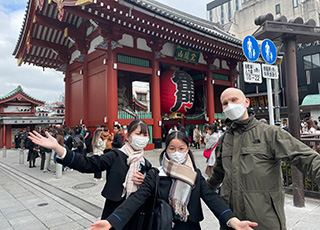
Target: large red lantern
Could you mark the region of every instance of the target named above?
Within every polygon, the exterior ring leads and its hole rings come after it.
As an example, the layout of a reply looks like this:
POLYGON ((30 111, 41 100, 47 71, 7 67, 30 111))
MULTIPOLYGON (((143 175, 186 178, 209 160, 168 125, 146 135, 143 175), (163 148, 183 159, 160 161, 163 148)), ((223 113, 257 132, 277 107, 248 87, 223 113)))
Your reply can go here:
POLYGON ((160 79, 161 101, 161 113, 171 113, 178 112, 183 114, 187 112, 187 109, 191 109, 193 105, 194 101, 194 85, 192 77, 188 73, 181 71, 169 70, 162 73, 160 79))

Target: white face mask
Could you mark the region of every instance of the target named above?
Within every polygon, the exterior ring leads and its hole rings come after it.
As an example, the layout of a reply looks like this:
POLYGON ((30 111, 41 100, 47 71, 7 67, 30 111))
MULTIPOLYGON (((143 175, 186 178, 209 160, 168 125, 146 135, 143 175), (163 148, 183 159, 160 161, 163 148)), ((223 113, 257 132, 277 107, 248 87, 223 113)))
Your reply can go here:
POLYGON ((167 153, 170 159, 171 160, 176 163, 181 164, 183 164, 186 160, 186 158, 187 152, 179 152, 177 151, 173 153, 167 153))
POLYGON ((131 143, 130 143, 132 148, 135 150, 141 150, 146 147, 149 141, 149 138, 148 137, 136 136, 131 136, 132 140, 131 138, 131 143))
POLYGON ((224 114, 231 120, 236 120, 240 118, 244 115, 246 109, 244 105, 245 101, 243 103, 239 104, 228 104, 228 105, 223 111, 224 114))

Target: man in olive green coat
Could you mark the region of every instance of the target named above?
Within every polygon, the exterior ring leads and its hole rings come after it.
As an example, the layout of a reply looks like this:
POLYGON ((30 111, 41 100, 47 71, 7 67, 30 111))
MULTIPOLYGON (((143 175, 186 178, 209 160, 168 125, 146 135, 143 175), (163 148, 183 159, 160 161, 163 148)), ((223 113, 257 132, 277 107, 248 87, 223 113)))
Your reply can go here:
POLYGON ((221 95, 221 101, 224 113, 231 121, 229 128, 225 135, 223 141, 220 137, 220 142, 216 149, 217 159, 213 174, 208 180, 209 186, 214 190, 221 185, 220 194, 229 205, 239 219, 253 221, 259 224, 255 229, 264 230, 285 230, 286 226, 284 208, 284 194, 281 167, 281 160, 289 161, 318 184, 320 184, 320 156, 313 150, 290 135, 289 133, 278 127, 265 124, 248 115, 247 109, 250 103, 249 99, 245 97, 242 91, 234 88, 228 88, 221 95))

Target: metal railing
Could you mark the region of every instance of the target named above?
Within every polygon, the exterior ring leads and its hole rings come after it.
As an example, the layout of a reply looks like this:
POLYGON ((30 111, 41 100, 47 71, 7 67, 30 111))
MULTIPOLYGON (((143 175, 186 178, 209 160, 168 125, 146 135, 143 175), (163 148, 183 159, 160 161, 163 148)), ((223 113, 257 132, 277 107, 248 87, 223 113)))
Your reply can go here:
MULTIPOLYGON (((134 119, 134 117, 128 113, 123 111, 118 111, 118 119, 134 119)), ((152 119, 152 113, 150 112, 137 112, 138 118, 141 119, 152 119)))
MULTIPOLYGON (((307 177, 305 177, 304 180, 304 191, 306 196, 314 198, 320 199, 320 191, 319 186, 307 177)), ((308 134, 306 135, 301 135, 300 140, 304 143, 309 146, 320 154, 320 134, 308 134)), ((288 162, 283 162, 282 164, 282 168, 284 187, 288 193, 292 191, 292 185, 291 168, 291 164, 288 162)))

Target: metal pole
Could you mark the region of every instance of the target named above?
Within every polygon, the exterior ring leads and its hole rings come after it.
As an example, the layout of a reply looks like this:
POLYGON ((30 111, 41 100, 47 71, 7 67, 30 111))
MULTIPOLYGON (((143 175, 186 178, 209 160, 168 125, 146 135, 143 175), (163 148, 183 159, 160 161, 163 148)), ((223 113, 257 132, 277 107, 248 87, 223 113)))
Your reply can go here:
POLYGON ((7 150, 5 145, 2 149, 3 157, 4 159, 7 155, 7 150))
POLYGON ((273 105, 272 88, 272 79, 268 78, 266 79, 267 85, 267 89, 268 103, 269 119, 269 123, 270 125, 274 125, 274 118, 273 105))
MULTIPOLYGON (((275 124, 279 126, 281 125, 280 107, 279 92, 279 81, 280 80, 276 79, 274 81, 274 90, 275 106, 275 124)), ((279 77, 281 77, 281 73, 280 71, 279 77)))
POLYGON ((58 179, 62 178, 62 164, 56 163, 56 179, 58 179))
MULTIPOLYGON (((288 39, 284 40, 285 52, 285 61, 286 83, 286 87, 288 107, 289 129, 292 136, 300 140, 300 117, 299 108, 297 76, 296 57, 296 51, 295 42, 293 38, 288 39)), ((299 207, 305 207, 304 201, 305 203, 304 194, 304 184, 303 182, 304 178, 302 173, 294 166, 291 167, 292 178, 293 198, 294 206, 299 207)))
POLYGON ((24 151, 21 147, 19 154, 19 164, 24 164, 24 151))

